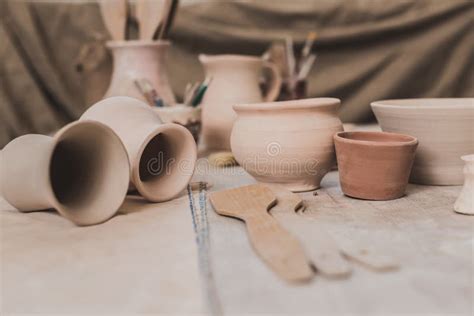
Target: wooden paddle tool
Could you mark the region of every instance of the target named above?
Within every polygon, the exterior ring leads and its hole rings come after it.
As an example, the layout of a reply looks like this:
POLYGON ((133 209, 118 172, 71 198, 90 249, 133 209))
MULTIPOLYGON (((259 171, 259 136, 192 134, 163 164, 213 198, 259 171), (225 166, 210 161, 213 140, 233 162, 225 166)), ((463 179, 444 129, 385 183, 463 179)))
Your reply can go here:
POLYGON ((311 280, 313 273, 309 265, 303 249, 298 240, 281 227, 275 219, 269 215, 268 211, 276 202, 275 194, 266 186, 260 184, 256 184, 223 191, 215 192, 209 194, 210 200, 216 212, 221 215, 228 216, 240 219, 244 221, 246 225, 249 238, 254 249, 267 265, 277 274, 281 277, 290 282, 299 282, 311 280))
POLYGON ((351 275, 351 268, 346 259, 342 256, 340 248, 329 234, 314 220, 310 218, 301 216, 295 212, 304 210, 304 205, 302 199, 296 194, 277 184, 267 185, 277 197, 277 203, 270 211, 271 215, 276 218, 279 223, 291 233, 298 237, 302 244, 310 260, 318 272, 328 277, 335 278, 343 278, 351 275))
POLYGON ((125 40, 126 29, 127 19, 127 0, 99 0, 100 7, 100 11, 105 25, 111 36, 114 41, 121 41, 125 40))

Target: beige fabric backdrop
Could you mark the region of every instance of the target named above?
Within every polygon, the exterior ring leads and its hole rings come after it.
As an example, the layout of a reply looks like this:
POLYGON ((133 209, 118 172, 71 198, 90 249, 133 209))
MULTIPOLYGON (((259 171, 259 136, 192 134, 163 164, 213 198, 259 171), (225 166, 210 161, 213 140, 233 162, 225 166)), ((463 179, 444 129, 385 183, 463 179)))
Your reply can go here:
MULTIPOLYGON (((284 34, 291 34, 300 47, 308 31, 317 30, 320 35, 316 47, 319 59, 310 76, 309 96, 334 96, 343 100, 340 116, 345 121, 365 121, 373 119, 369 103, 375 99, 410 97, 461 97, 474 96, 474 45, 473 24, 474 2, 462 0, 439 1, 435 0, 388 1, 382 0, 321 0, 283 1, 193 1, 181 6, 171 33, 174 45, 169 64, 170 75, 175 92, 180 96, 186 81, 202 78, 202 70, 196 58, 197 53, 228 53, 261 54, 272 39, 280 38, 284 34)), ((96 2, 38 2, 11 0, 1 0, 0 8, 0 148, 14 137, 30 132, 47 133, 78 117, 84 110, 103 95, 109 80, 111 69, 110 56, 101 44, 108 38, 96 2), (79 62, 83 71, 77 72, 79 62)))

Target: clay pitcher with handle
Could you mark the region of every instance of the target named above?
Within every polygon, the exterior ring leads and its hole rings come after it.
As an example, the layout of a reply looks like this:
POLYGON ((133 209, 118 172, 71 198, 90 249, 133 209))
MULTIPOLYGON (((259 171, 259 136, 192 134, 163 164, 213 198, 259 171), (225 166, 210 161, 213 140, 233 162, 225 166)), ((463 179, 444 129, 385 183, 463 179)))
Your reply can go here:
POLYGON ((275 65, 265 61, 259 57, 240 55, 200 55, 199 59, 205 70, 206 76, 212 77, 212 81, 209 86, 202 102, 202 119, 203 137, 205 145, 208 149, 230 150, 230 136, 234 120, 238 117, 232 108, 234 104, 266 102, 274 101, 278 96, 281 84, 281 77, 275 65), (266 95, 262 95, 259 83, 264 68, 269 68, 271 75, 271 83, 266 95))

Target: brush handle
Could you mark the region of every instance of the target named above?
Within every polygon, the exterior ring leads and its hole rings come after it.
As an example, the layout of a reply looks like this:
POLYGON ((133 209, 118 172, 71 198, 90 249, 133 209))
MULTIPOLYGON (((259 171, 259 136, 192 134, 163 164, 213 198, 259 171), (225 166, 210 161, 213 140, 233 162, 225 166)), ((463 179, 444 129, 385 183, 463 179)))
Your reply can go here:
POLYGON ((275 101, 278 97, 279 95, 282 82, 282 78, 279 71, 277 66, 273 63, 272 62, 264 61, 263 66, 264 68, 268 68, 270 70, 271 76, 271 84, 265 96, 264 97, 264 101, 266 102, 270 102, 275 101))
POLYGON ((277 275, 290 282, 298 282, 310 280, 314 274, 309 265, 303 249, 298 240, 280 226, 276 220, 265 211, 262 214, 251 216, 245 219, 247 230, 251 244, 261 258, 277 275))

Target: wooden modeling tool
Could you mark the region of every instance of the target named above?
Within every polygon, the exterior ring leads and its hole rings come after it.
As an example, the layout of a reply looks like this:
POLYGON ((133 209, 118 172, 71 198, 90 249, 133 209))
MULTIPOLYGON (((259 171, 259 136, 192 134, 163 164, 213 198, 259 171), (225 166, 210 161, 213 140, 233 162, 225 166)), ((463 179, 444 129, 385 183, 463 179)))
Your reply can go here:
POLYGON ((100 9, 103 20, 105 25, 111 36, 113 40, 118 41, 126 40, 125 39, 127 19, 127 4, 126 0, 100 0, 100 9))
MULTIPOLYGON (((399 268, 399 263, 392 257, 380 252, 379 249, 374 249, 374 247, 368 247, 369 243, 360 240, 360 236, 353 234, 349 240, 349 238, 335 235, 334 238, 341 252, 346 258, 363 266, 375 272, 383 272, 395 270, 399 268)), ((311 222, 316 222, 316 218, 307 211, 305 212, 299 212, 300 216, 311 222)))
POLYGON ((396 270, 399 268, 399 264, 391 257, 386 255, 381 254, 377 254, 374 250, 370 250, 368 247, 364 247, 358 242, 350 241, 346 241, 340 244, 343 254, 349 259, 362 265, 367 268, 375 272, 383 272, 396 270))
POLYGON ((163 0, 163 13, 161 19, 161 27, 158 34, 158 39, 164 39, 166 36, 171 24, 174 17, 174 15, 177 9, 178 1, 176 0, 163 0))
POLYGON ((136 0, 136 9, 135 14, 138 21, 139 27, 139 36, 141 40, 152 40, 154 35, 160 24, 162 24, 162 20, 167 3, 161 0, 136 0))
POLYGON ((313 264, 317 271, 325 276, 333 278, 343 278, 351 275, 351 268, 347 261, 342 255, 339 247, 329 234, 314 220, 310 218, 304 217, 296 213, 304 210, 304 205, 302 199, 296 194, 277 184, 267 185, 277 197, 277 204, 271 208, 270 213, 281 225, 291 233, 298 237, 304 248, 306 253, 313 264))
POLYGON ((277 275, 290 282, 299 282, 311 280, 313 273, 309 265, 303 249, 298 240, 281 227, 275 219, 268 214, 268 209, 276 204, 276 198, 273 192, 266 186, 260 184, 256 184, 228 190, 210 193, 209 198, 216 212, 221 215, 233 217, 243 220, 246 224, 248 236, 253 247, 258 254, 262 259, 277 275))

